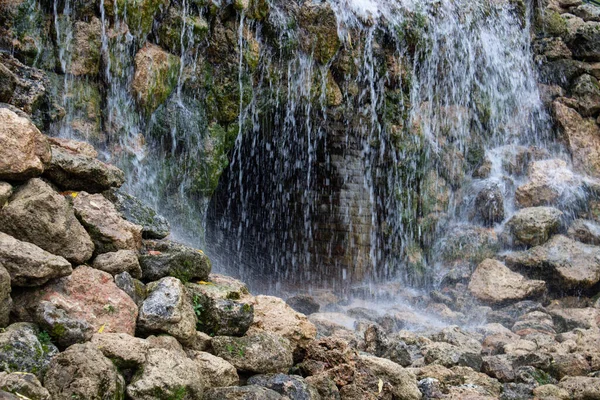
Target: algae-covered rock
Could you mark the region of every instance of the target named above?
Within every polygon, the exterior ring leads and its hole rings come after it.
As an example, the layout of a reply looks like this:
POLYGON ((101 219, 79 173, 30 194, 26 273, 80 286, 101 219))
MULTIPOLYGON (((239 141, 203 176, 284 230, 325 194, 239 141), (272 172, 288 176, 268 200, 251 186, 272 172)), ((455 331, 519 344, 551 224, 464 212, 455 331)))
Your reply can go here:
POLYGON ((44 384, 54 400, 69 400, 78 399, 101 400, 122 400, 124 397, 125 383, 124 379, 119 373, 116 366, 98 350, 94 343, 75 344, 52 359, 47 373, 44 380, 44 384))
POLYGON ((212 341, 212 345, 216 355, 226 360, 235 366, 239 370, 257 373, 271 373, 286 372, 293 364, 292 348, 288 340, 279 335, 267 332, 257 333, 239 338, 222 336, 215 337, 212 341))
POLYGON ((16 323, 7 327, 0 335, 0 370, 8 372, 26 372, 34 374, 39 378, 42 378, 47 370, 51 359, 58 353, 58 349, 51 343, 50 338, 47 333, 43 333, 36 325, 29 323, 16 323))
POLYGON ((136 54, 135 61, 135 74, 132 83, 132 90, 141 108, 147 116, 152 114, 158 106, 165 102, 176 85, 180 61, 178 57, 168 53, 156 45, 148 44, 136 54))
POLYGON ((326 64, 334 57, 338 50, 341 43, 338 36, 336 15, 330 5, 326 3, 308 1, 303 4, 298 13, 298 21, 300 37, 300 45, 303 51, 309 54, 313 54, 316 60, 322 64, 326 64))
POLYGON ((137 225, 142 226, 142 237, 145 239, 162 239, 168 236, 170 232, 170 226, 168 221, 164 217, 160 215, 151 207, 143 203, 140 199, 122 191, 115 191, 108 194, 108 198, 112 201, 119 212, 129 221, 137 225))
POLYGON ((147 291, 146 287, 142 282, 138 280, 133 278, 128 272, 123 272, 115 276, 115 284, 131 298, 139 308, 147 296, 147 291))
POLYGON ((101 50, 102 22, 97 18, 93 16, 89 22, 79 21, 75 21, 73 32, 73 41, 71 45, 73 50, 71 62, 67 71, 76 76, 88 75, 89 76, 95 76, 99 73, 101 57, 101 50))
POLYGON ((210 260, 201 250, 195 249, 181 244, 166 240, 161 241, 147 240, 144 243, 144 248, 139 259, 143 273, 143 277, 145 281, 152 281, 160 279, 167 276, 173 276, 185 283, 194 280, 203 281, 207 281, 212 267, 210 260))
MULTIPOLYGON (((118 17, 124 20, 135 39, 141 43, 145 42, 146 36, 150 33, 155 18, 159 12, 167 7, 169 2, 165 0, 118 0, 116 3, 118 17)), ((105 11, 108 16, 114 16, 115 12, 114 7, 115 2, 105 2, 105 11)))
POLYGON ((192 13, 186 13, 184 21, 182 10, 174 2, 169 8, 161 23, 158 28, 158 41, 159 45, 174 54, 181 54, 181 32, 185 22, 186 32, 190 32, 191 36, 186 35, 184 45, 189 47, 196 43, 200 43, 205 40, 209 30, 209 25, 202 15, 195 15, 192 13), (189 37, 193 38, 193 43, 189 43, 189 37))
POLYGON ((543 244, 549 239, 552 234, 557 233, 561 223, 561 218, 563 214, 560 210, 552 207, 533 207, 520 210, 508 221, 507 225, 517 244, 524 244, 530 246, 535 246, 543 244))

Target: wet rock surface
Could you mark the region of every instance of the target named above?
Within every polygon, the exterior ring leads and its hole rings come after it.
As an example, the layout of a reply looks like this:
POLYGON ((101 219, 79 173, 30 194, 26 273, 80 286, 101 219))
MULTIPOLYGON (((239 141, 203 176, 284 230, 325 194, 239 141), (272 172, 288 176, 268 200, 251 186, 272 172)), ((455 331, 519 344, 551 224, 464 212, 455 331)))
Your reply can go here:
POLYGON ((192 280, 207 281, 212 267, 211 263, 207 256, 200 250, 196 249, 177 243, 166 240, 164 241, 144 241, 144 248, 142 254, 139 259, 143 273, 143 278, 150 281, 157 280, 167 276, 174 276, 187 283, 192 280))

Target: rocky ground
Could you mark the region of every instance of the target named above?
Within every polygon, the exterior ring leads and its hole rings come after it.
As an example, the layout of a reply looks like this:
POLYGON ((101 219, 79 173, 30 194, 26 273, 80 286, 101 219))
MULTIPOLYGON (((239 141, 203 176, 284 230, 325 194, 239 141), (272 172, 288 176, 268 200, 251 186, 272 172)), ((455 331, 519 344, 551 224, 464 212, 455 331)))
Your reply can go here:
MULTIPOLYGON (((404 295, 410 305, 375 308, 355 307, 327 292, 284 299, 251 295, 243 282, 211 272, 211 263, 203 252, 165 239, 170 231, 167 222, 136 199, 117 190, 124 180, 122 171, 97 159, 93 148, 85 143, 45 137, 23 111, 3 103, 0 108, 0 249, 0 373, 0 398, 61 399, 428 399, 600 399, 600 304, 597 298, 557 296, 558 291, 596 292, 600 278, 600 250, 592 221, 578 220, 561 236, 561 212, 551 207, 522 208, 507 225, 508 234, 526 245, 525 250, 483 260, 471 274, 448 273, 441 290, 426 295, 404 295), (530 279, 518 271, 538 271, 539 279, 530 279), (411 310, 425 309, 429 318, 411 310)), ((496 238, 487 236, 480 243, 474 232, 467 232, 478 252, 496 238)), ((392 301, 403 289, 390 283, 386 289, 392 301)))

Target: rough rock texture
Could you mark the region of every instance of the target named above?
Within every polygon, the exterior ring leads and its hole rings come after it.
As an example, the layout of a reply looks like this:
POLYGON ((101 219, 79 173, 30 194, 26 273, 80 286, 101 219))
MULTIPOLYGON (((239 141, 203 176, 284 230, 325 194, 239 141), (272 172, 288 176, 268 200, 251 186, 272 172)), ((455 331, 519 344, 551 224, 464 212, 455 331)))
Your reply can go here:
POLYGON ((254 308, 254 321, 249 332, 258 332, 262 331, 275 333, 289 340, 294 349, 306 347, 308 343, 316 337, 316 327, 310 322, 306 316, 295 311, 281 299, 276 297, 260 295, 255 297, 254 308))
POLYGON ((138 250, 141 246, 141 227, 133 224, 123 219, 117 211, 112 203, 99 194, 89 194, 85 192, 81 192, 75 198, 73 202, 76 215, 87 229, 96 247, 96 253, 100 254, 110 252, 121 250, 138 250))
POLYGON ((274 374, 270 374, 268 375, 255 375, 248 380, 248 385, 255 385, 265 387, 275 391, 282 395, 292 399, 317 400, 321 399, 320 395, 317 389, 308 383, 300 376, 296 375, 274 374))
POLYGON ((146 361, 127 389, 127 396, 134 400, 169 399, 191 400, 202 398, 203 390, 203 379, 195 363, 183 353, 161 349, 149 349, 146 361))
POLYGON ((300 313, 307 315, 307 316, 314 313, 318 313, 320 309, 320 305, 313 297, 309 296, 301 295, 297 295, 287 299, 286 302, 291 308, 300 313))
POLYGON ((557 332, 561 333, 570 331, 576 329, 595 329, 600 328, 600 310, 589 307, 587 308, 561 308, 550 310, 549 312, 552 317, 557 332))
MULTIPOLYGON (((573 158, 573 165, 579 172, 588 173, 596 177, 600 176, 600 128, 594 119, 585 119, 575 110, 563 104, 557 100, 553 104, 554 115, 559 125, 562 130, 573 158)), ((595 107, 600 107, 600 100, 594 105, 585 108, 588 112, 595 107)))
POLYGON ((203 332, 215 336, 243 336, 252 324, 254 319, 254 307, 251 297, 237 298, 235 292, 231 292, 227 287, 211 282, 205 282, 198 284, 188 283, 186 287, 191 297, 195 307, 198 319, 198 324, 197 328, 203 332))
POLYGON ((20 241, 10 236, 0 232, 0 266, 4 266, 10 275, 10 281, 13 286, 37 286, 45 284, 48 280, 69 275, 72 273, 72 268, 70 263, 65 259, 61 257, 53 255, 33 244, 20 241))
POLYGON ((580 184, 579 180, 567 166, 566 162, 556 159, 551 160, 535 161, 530 165, 528 176, 530 181, 523 185, 519 186, 515 193, 515 203, 520 207, 531 207, 553 205, 570 202, 580 184))
POLYGON ((165 101, 173 89, 177 81, 177 75, 179 71, 179 58, 168 53, 156 45, 148 44, 139 51, 135 57, 135 74, 132 83, 132 90, 141 108, 149 115, 156 110, 157 107, 165 101))
POLYGON ((107 190, 113 187, 120 187, 124 182, 124 173, 119 169, 111 165, 102 162, 84 153, 56 145, 52 145, 52 160, 43 175, 65 190, 83 190, 88 192, 95 193, 107 190))
POLYGON ((84 344, 75 344, 52 359, 47 373, 44 379, 44 385, 51 395, 53 400, 87 399, 91 400, 122 399, 124 395, 125 383, 123 378, 110 360, 105 357, 91 342, 84 344))
POLYGON ((19 373, 8 373, 0 372, 0 390, 20 395, 32 400, 51 400, 49 392, 44 388, 38 379, 34 374, 18 372, 19 373))
POLYGON ((167 333, 183 342, 190 341, 195 336, 197 319, 194 310, 193 304, 187 295, 186 290, 182 283, 178 279, 171 277, 166 277, 157 282, 148 285, 148 296, 140 308, 138 322, 138 329, 143 332, 150 333, 167 333))
POLYGON ((533 207, 520 210, 508 221, 507 225, 515 240, 515 244, 522 244, 530 246, 535 246, 543 244, 549 239, 552 234, 556 233, 560 227, 562 212, 556 208, 550 207, 533 207))
POLYGON ((51 145, 51 147, 59 147, 70 151, 76 153, 85 155, 92 158, 98 158, 98 153, 94 147, 94 146, 86 142, 69 139, 58 137, 49 137, 47 138, 51 145))
POLYGON ((557 385, 568 392, 571 400, 583 400, 600 399, 600 378, 586 377, 568 377, 560 381, 561 382, 557 385))
POLYGON ((132 250, 118 250, 120 251, 101 254, 96 257, 93 263, 93 267, 106 272, 112 275, 117 275, 124 272, 128 272, 133 278, 141 278, 142 272, 138 259, 137 252, 132 250))
POLYGON ((36 325, 27 323, 15 323, 6 328, 0 335, 0 370, 8 372, 26 372, 31 373, 40 378, 44 375, 49 365, 51 359, 58 354, 58 349, 49 341, 49 337, 41 335, 39 329, 36 325))
POLYGON ((475 199, 475 218, 487 226, 491 226, 504 220, 504 195, 498 185, 491 185, 491 186, 483 188, 477 195, 475 199))
POLYGON ((271 373, 286 372, 293 365, 292 348, 289 341, 279 335, 266 332, 249 335, 239 338, 221 336, 213 338, 212 345, 216 355, 228 361, 239 370, 257 373, 271 373))
POLYGON ((94 245, 90 237, 73 212, 73 208, 65 198, 56 192, 43 180, 36 178, 29 181, 18 189, 11 199, 8 205, 0 210, 0 230, 20 240, 32 243, 51 253, 65 258, 74 264, 82 264, 91 258, 94 250, 94 245))
POLYGON ((98 18, 94 17, 88 22, 78 21, 74 24, 73 35, 73 53, 71 62, 68 68, 68 72, 76 76, 81 76, 85 75, 94 76, 98 74, 100 68, 101 50, 102 24, 98 18))
POLYGON ((18 111, 10 106, 0 103, 0 179, 17 180, 25 180, 40 175, 44 170, 46 164, 50 162, 51 157, 49 144, 47 140, 33 123, 26 117, 24 113, 18 111))
POLYGON ((115 205, 118 211, 129 221, 135 224, 143 227, 142 234, 143 238, 148 239, 162 239, 168 236, 170 232, 170 226, 168 221, 162 216, 157 214, 155 210, 145 204, 137 198, 129 194, 119 191, 114 191, 109 194, 109 198, 115 205))
POLYGON ((12 187, 9 183, 0 181, 0 206, 4 206, 8 201, 13 192, 13 188, 12 187))
POLYGON ((204 400, 281 400, 285 399, 281 395, 274 391, 263 387, 252 385, 239 387, 237 386, 230 387, 216 388, 206 391, 204 395, 204 400))
POLYGON ((408 400, 417 400, 421 399, 421 394, 418 388, 415 375, 397 364, 389 360, 372 356, 365 355, 359 357, 359 363, 367 369, 369 373, 382 380, 384 383, 389 382, 392 387, 391 391, 397 399, 408 400))
POLYGON ((129 273, 125 272, 119 274, 114 277, 116 285, 128 295, 139 307, 147 297, 147 291, 146 287, 142 282, 138 280, 133 278, 129 273))
POLYGON ((221 358, 215 356, 209 353, 198 351, 191 351, 187 354, 195 363, 205 383, 207 389, 211 388, 233 386, 239 385, 239 378, 235 367, 230 363, 221 358))
POLYGON ((588 244, 597 246, 600 245, 600 226, 597 222, 593 221, 578 219, 573 222, 569 228, 568 232, 568 236, 572 239, 588 244))
POLYGON ((549 283, 564 289, 585 289, 591 287, 600 281, 600 248, 574 241, 562 235, 557 235, 542 246, 538 246, 526 251, 507 254, 504 262, 508 265, 536 271, 543 275, 550 277, 549 283))
POLYGON ((2 265, 0 262, 0 328, 7 326, 9 322, 9 316, 11 311, 12 305, 12 299, 10 295, 11 291, 11 278, 9 273, 2 265))
POLYGON ((32 290, 21 293, 15 299, 15 303, 19 303, 24 310, 29 313, 29 318, 33 319, 51 334, 58 344, 65 347, 76 342, 90 339, 91 335, 101 329, 106 333, 123 333, 134 335, 137 315, 137 307, 131 298, 116 286, 110 274, 85 266, 80 266, 73 271, 72 275, 55 280, 37 290, 32 290))
POLYGON ((90 342, 94 345, 119 368, 136 368, 144 364, 150 345, 146 340, 134 337, 124 333, 103 333, 101 334, 94 334, 90 342))
POLYGON ((210 260, 201 250, 196 249, 170 241, 155 241, 149 240, 144 242, 144 250, 139 259, 143 273, 143 277, 145 281, 152 281, 160 279, 166 276, 174 276, 185 282, 193 280, 207 281, 212 267, 210 260))
POLYGON ((490 259, 486 259, 477 267, 472 276, 468 288, 473 295, 480 300, 489 303, 495 304, 522 300, 542 294, 545 289, 545 282, 540 280, 530 280, 506 267, 503 263, 490 259))

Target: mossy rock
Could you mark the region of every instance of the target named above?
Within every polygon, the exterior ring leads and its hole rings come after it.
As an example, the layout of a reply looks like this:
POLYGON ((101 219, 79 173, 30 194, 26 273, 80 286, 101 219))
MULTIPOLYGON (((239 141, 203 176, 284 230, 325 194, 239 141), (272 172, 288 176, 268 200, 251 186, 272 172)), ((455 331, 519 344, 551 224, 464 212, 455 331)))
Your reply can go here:
POLYGON ((56 346, 51 342, 48 334, 39 330, 36 325, 28 323, 17 323, 7 327, 4 331, 0 333, 0 371, 13 372, 28 372, 33 374, 42 379, 49 365, 50 361, 58 352, 56 346))
POLYGON ((567 23, 560 13, 554 10, 546 8, 542 13, 538 14, 536 21, 536 30, 546 36, 565 36, 568 31, 568 27, 567 23))
MULTIPOLYGON (((152 29, 154 20, 158 13, 166 8, 169 4, 168 0, 117 0, 118 17, 124 20, 132 34, 142 43, 152 29)), ((107 16, 115 18, 114 3, 110 1, 105 2, 105 11, 107 16)))
POLYGON ((300 45, 303 51, 309 54, 313 54, 315 59, 320 63, 324 65, 330 62, 338 51, 341 45, 337 29, 337 19, 335 13, 331 7, 326 3, 315 4, 306 2, 298 12, 298 22, 300 38, 300 45))
POLYGON ((191 33, 193 43, 188 43, 189 39, 188 35, 184 35, 184 45, 188 48, 192 48, 194 44, 199 43, 206 38, 209 30, 209 25, 202 15, 195 15, 192 13, 187 14, 184 20, 182 16, 182 10, 173 3, 166 12, 164 18, 159 25, 157 31, 158 43, 170 52, 179 55, 181 54, 181 32, 183 28, 184 22, 186 27, 186 31, 191 33))

